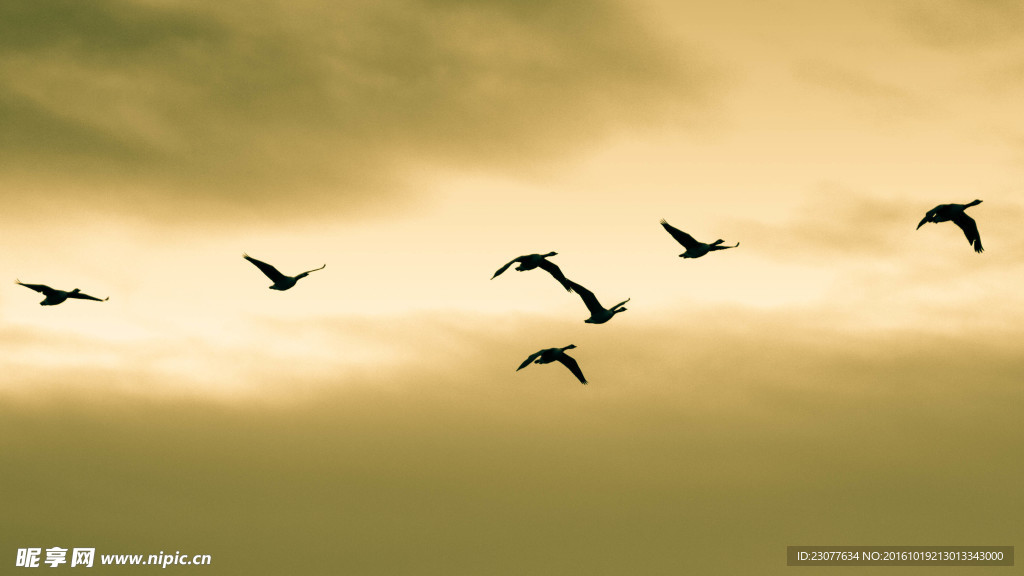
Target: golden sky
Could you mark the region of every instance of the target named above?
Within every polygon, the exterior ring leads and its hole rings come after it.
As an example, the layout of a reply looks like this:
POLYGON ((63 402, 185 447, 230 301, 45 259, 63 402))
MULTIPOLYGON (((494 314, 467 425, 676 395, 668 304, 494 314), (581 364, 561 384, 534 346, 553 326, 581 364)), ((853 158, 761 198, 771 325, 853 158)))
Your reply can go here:
POLYGON ((783 574, 785 568, 786 545, 1017 545, 1021 540, 1021 427, 1024 318, 1024 115, 1024 7, 1015 1, 571 1, 52 0, 0 3, 0 219, 4 241, 0 267, 13 279, 111 298, 39 307, 42 296, 10 283, 0 294, 0 542, 9 561, 19 547, 94 546, 98 552, 148 554, 170 549, 212 555, 210 574, 783 574), (585 325, 586 309, 541 271, 489 276, 515 255, 550 252, 567 277, 593 290, 606 306, 631 297, 627 311, 601 326, 585 325), (952 223, 915 227, 928 208, 978 199, 972 208, 986 251, 976 255, 952 223), (658 223, 661 218, 705 241, 721 239, 740 248, 689 261, 658 223), (584 388, 558 364, 514 370, 531 352, 569 344, 590 384, 584 388), (287 292, 275 292, 243 251, 291 274, 328 264, 287 292))

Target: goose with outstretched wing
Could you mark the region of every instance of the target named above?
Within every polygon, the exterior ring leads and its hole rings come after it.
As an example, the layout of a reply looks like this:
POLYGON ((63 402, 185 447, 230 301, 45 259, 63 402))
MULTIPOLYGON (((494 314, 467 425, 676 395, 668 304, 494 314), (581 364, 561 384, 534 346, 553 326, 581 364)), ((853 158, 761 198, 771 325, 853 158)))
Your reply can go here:
POLYGON ((668 233, 680 244, 687 250, 678 256, 689 259, 702 257, 712 251, 721 250, 738 247, 739 243, 732 246, 722 245, 725 240, 719 239, 714 242, 709 244, 697 241, 690 235, 670 225, 666 220, 662 219, 661 224, 668 233))
POLYGON ((963 231, 968 241, 978 254, 984 251, 975 220, 965 213, 966 208, 981 204, 981 200, 977 199, 967 204, 942 204, 928 211, 925 216, 918 224, 917 229, 926 223, 937 223, 951 221, 963 231))
POLYGON ((564 352, 577 347, 572 344, 562 348, 554 348, 544 349, 530 355, 517 369, 518 371, 526 367, 532 363, 541 364, 547 364, 557 361, 563 364, 569 371, 573 373, 582 384, 588 384, 576 360, 564 352))
POLYGON ((607 322, 617 313, 628 310, 623 305, 627 303, 630 299, 621 302, 613 306, 609 309, 605 309, 597 299, 593 292, 574 282, 566 280, 574 292, 578 294, 589 311, 592 316, 584 321, 585 323, 600 324, 607 322))
POLYGON ((306 277, 309 273, 324 269, 326 264, 318 268, 306 271, 294 276, 289 276, 285 275, 269 264, 251 257, 243 253, 243 257, 255 266, 274 283, 268 289, 282 291, 287 290, 294 286, 300 279, 306 277))
POLYGON ((109 297, 102 299, 83 293, 77 287, 71 291, 66 291, 52 288, 46 285, 23 283, 16 279, 16 284, 23 286, 45 295, 45 299, 39 305, 48 306, 52 306, 60 304, 70 298, 97 301, 101 302, 109 300, 109 297))

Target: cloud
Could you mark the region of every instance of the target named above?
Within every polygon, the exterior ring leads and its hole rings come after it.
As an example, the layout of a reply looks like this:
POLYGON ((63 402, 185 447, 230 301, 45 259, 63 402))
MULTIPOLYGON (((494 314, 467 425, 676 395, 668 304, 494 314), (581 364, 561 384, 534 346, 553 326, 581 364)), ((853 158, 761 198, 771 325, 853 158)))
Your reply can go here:
MULTIPOLYGON (((0 415, 5 515, 0 538, 17 546, 96 546, 99 552, 155 553, 169 549, 212 554, 218 573, 239 574, 267 571, 450 574, 672 573, 685 566, 700 572, 761 573, 792 542, 1011 541, 1020 536, 1019 460, 1005 456, 1021 443, 1018 337, 975 340, 913 333, 854 334, 802 319, 715 314, 666 316, 658 326, 583 326, 560 335, 559 321, 500 325, 494 330, 441 327, 430 340, 419 339, 428 354, 399 370, 348 378, 313 376, 316 392, 286 403, 260 398, 208 401, 192 395, 172 399, 112 392, 102 379, 71 388, 59 380, 25 397, 4 393, 0 415), (559 366, 534 366, 516 373, 520 350, 565 343, 567 334, 581 347, 574 351, 593 384, 581 387, 559 366)), ((276 384, 283 393, 309 385, 308 377, 281 378, 276 384)))
POLYGON ((670 120, 705 96, 707 68, 690 55, 672 52, 617 4, 558 2, 526 7, 511 2, 349 1, 342 3, 292 2, 162 4, 121 0, 84 3, 64 2, 5 6, 0 13, 0 66, 8 79, 0 93, 0 113, 7 119, 0 147, 13 181, 45 182, 64 200, 87 190, 91 202, 123 203, 130 196, 137 210, 154 204, 165 216, 258 204, 282 211, 348 207, 397 198, 407 162, 523 168, 597 139, 620 125, 670 120))
POLYGON ((967 0, 944 0, 935 2, 916 2, 900 7, 902 19, 915 38, 924 43, 943 49, 979 48, 994 44, 1017 41, 1019 37, 1018 31, 1024 22, 1024 10, 1019 3, 1012 0, 986 0, 978 2, 967 0))
MULTIPOLYGON (((950 258, 959 255, 975 256, 962 233, 953 223, 928 224, 914 230, 928 210, 939 204, 954 202, 967 203, 975 198, 970 191, 959 196, 931 194, 928 200, 908 196, 894 197, 867 193, 836 182, 822 182, 805 195, 788 220, 775 223, 756 221, 737 222, 757 241, 748 243, 765 255, 793 262, 835 262, 839 256, 846 262, 873 261, 902 264, 902 270, 908 273, 923 267, 947 266, 950 258), (920 243, 923 235, 931 246, 941 242, 942 249, 910 254, 907 249, 920 243), (963 247, 962 253, 947 251, 963 247)), ((972 268, 1011 268, 1024 254, 1024 245, 1017 238, 1016 229, 1024 208, 1012 195, 996 190, 981 195, 983 203, 969 211, 978 223, 983 243, 989 250, 981 257, 974 257, 972 268)))
POLYGON ((795 74, 798 79, 829 90, 837 94, 847 97, 848 105, 870 118, 883 122, 920 118, 929 106, 927 100, 900 86, 877 79, 868 74, 820 60, 799 62, 794 68, 795 74))
POLYGON ((789 260, 809 259, 819 261, 832 260, 839 253, 844 258, 858 257, 865 258, 884 257, 899 245, 901 237, 908 228, 912 230, 919 218, 920 207, 909 200, 874 197, 835 182, 826 182, 818 185, 813 192, 806 195, 789 220, 774 224, 752 221, 739 223, 751 236, 761 241, 752 243, 768 255, 789 260))
POLYGON ((858 330, 867 327, 912 327, 923 330, 974 332, 1005 329, 1021 318, 1023 310, 1015 286, 1023 271, 1024 246, 1018 235, 1021 206, 1015 199, 999 194, 983 195, 984 202, 969 211, 978 223, 986 252, 975 254, 959 229, 951 223, 930 224, 914 229, 927 210, 942 202, 967 202, 975 196, 948 197, 932 196, 931 200, 886 197, 859 192, 835 183, 826 183, 804 198, 789 220, 776 223, 743 220, 732 227, 744 229, 744 245, 758 266, 761 274, 786 279, 783 283, 762 281, 763 290, 784 289, 799 294, 808 286, 817 287, 811 299, 796 308, 806 311, 815 310, 836 324, 858 330))

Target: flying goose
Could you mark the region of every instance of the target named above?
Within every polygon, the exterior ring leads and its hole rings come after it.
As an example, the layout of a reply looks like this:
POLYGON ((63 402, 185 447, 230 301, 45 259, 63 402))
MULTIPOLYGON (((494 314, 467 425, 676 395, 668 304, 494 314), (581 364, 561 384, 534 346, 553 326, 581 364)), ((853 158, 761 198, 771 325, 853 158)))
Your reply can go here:
POLYGON ((251 257, 243 253, 243 257, 255 266, 274 282, 268 289, 283 291, 287 290, 294 286, 300 279, 306 277, 309 273, 325 268, 326 264, 318 268, 304 272, 295 276, 287 276, 278 271, 274 266, 251 257))
POLYGON ((546 259, 549 257, 557 255, 557 252, 550 252, 546 254, 533 254, 521 256, 514 259, 497 270, 492 277, 492 280, 501 274, 516 262, 521 263, 515 268, 518 272, 532 270, 538 267, 546 271, 558 281, 567 291, 571 291, 566 278, 557 265, 546 259))
POLYGON ((698 258, 712 251, 721 250, 738 247, 739 243, 733 246, 724 246, 720 245, 724 242, 721 238, 710 244, 703 243, 696 240, 688 234, 668 224, 666 220, 662 219, 661 224, 670 235, 679 243, 686 248, 685 253, 678 255, 683 258, 698 258))
POLYGON ((965 209, 980 204, 981 200, 977 199, 967 204, 942 204, 928 211, 918 225, 917 229, 927 222, 937 223, 951 221, 955 223, 964 233, 968 241, 977 253, 984 252, 975 220, 965 214, 965 209))
POLYGON ((586 385, 588 383, 584 376, 575 359, 564 352, 577 347, 572 344, 562 348, 554 348, 544 349, 530 355, 516 370, 519 371, 532 363, 541 364, 547 364, 556 361, 560 362, 574 374, 582 384, 586 385))
POLYGON ((627 310, 623 305, 631 299, 623 301, 608 309, 603 308, 593 293, 577 283, 567 280, 568 286, 579 295, 590 312, 592 316, 584 321, 585 323, 600 324, 607 322, 617 313, 627 310))
POLYGON ((16 280, 16 284, 22 285, 46 296, 44 300, 40 302, 40 305, 47 306, 52 306, 60 304, 70 298, 90 300, 103 302, 109 300, 109 298, 100 299, 80 292, 77 287, 71 291, 66 291, 55 289, 45 285, 37 284, 29 284, 20 282, 20 280, 16 280))

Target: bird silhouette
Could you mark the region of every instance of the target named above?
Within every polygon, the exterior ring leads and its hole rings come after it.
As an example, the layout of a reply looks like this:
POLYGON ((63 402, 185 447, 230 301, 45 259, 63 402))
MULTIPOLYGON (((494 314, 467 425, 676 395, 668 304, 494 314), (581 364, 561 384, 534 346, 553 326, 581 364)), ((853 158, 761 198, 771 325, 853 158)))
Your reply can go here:
POLYGON ((560 362, 574 374, 582 384, 586 385, 588 383, 584 376, 575 359, 564 352, 577 347, 572 344, 562 348, 554 348, 544 349, 530 355, 516 370, 519 371, 532 363, 541 364, 547 364, 556 361, 560 362))
POLYGON ((951 221, 963 231, 968 241, 977 253, 984 252, 975 220, 965 214, 965 209, 980 204, 981 200, 977 199, 967 204, 942 204, 928 211, 917 227, 918 229, 927 222, 937 223, 951 221))
POLYGON ((325 268, 326 264, 318 268, 306 271, 294 276, 287 276, 278 271, 274 266, 251 257, 243 253, 243 257, 254 265, 270 279, 274 282, 268 289, 282 291, 287 290, 294 286, 300 279, 305 277, 310 273, 325 268))
POLYGON ((514 263, 519 262, 520 264, 515 268, 518 272, 532 270, 538 267, 546 271, 560 283, 567 291, 571 291, 568 281, 557 265, 546 259, 549 257, 557 255, 556 251, 545 254, 532 254, 517 257, 497 270, 491 278, 492 280, 503 273, 514 263))
POLYGON ((690 235, 668 224, 666 220, 662 219, 661 224, 670 235, 679 243, 686 248, 686 251, 678 256, 685 258, 698 258, 707 254, 712 251, 721 250, 738 247, 739 243, 733 246, 725 246, 721 245, 724 241, 719 239, 710 244, 703 243, 696 240, 690 235))
POLYGON ((29 284, 20 282, 20 280, 16 280, 16 284, 24 286, 45 295, 45 299, 39 305, 48 306, 54 306, 62 303, 69 298, 90 300, 102 302, 110 299, 108 298, 101 299, 82 293, 77 287, 71 291, 65 291, 52 288, 46 285, 38 284, 29 284))
POLYGON ((622 306, 631 299, 628 299, 617 304, 609 309, 605 309, 599 302, 592 292, 577 283, 567 280, 569 285, 581 298, 591 314, 590 318, 586 319, 584 323, 601 324, 607 322, 617 313, 628 310, 622 306))

